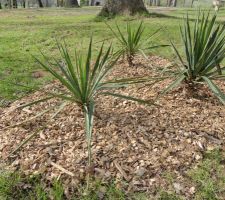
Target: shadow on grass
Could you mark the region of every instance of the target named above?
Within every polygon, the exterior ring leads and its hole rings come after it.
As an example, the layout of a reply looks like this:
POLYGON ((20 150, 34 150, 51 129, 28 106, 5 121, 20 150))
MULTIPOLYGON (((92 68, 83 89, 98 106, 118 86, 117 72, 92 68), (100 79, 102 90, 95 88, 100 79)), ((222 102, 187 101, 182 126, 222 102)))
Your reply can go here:
MULTIPOLYGON (((154 12, 142 13, 134 15, 104 15, 98 15, 92 20, 95 22, 104 22, 109 20, 113 20, 118 17, 125 17, 124 21, 131 21, 139 19, 148 18, 157 18, 172 19, 183 20, 187 15, 190 11, 194 11, 190 9, 191 10, 185 10, 183 14, 183 16, 177 16, 169 15, 164 13, 154 12)), ((195 17, 190 15, 189 18, 189 20, 193 22, 195 21, 195 17)), ((219 20, 215 23, 220 24, 225 24, 225 21, 219 20)), ((204 12, 210 12, 210 10, 204 10, 204 12)), ((197 10, 193 12, 198 12, 198 10, 197 10)), ((211 12, 211 15, 213 15, 213 12, 211 12)))
POLYGON ((141 18, 164 18, 179 19, 183 19, 182 17, 170 16, 170 15, 154 12, 149 12, 148 14, 144 13, 142 14, 130 15, 132 16, 127 15, 123 16, 125 15, 108 15, 106 16, 98 15, 94 18, 94 22, 103 22, 108 20, 112 20, 118 17, 129 17, 131 21, 132 20, 135 20, 141 18))

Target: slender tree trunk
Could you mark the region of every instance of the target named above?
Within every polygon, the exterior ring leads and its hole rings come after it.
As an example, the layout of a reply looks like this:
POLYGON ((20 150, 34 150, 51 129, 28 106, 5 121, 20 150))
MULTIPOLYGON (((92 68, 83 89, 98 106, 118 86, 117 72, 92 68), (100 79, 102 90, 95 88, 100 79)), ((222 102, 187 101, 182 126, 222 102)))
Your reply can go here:
POLYGON ((40 0, 38 0, 38 4, 40 8, 43 8, 44 7, 42 1, 40 0))
POLYGON ((100 13, 101 16, 111 16, 121 14, 126 14, 133 15, 139 13, 148 13, 148 12, 144 4, 143 0, 106 0, 105 4, 100 13))
POLYGON ((151 7, 153 4, 153 0, 150 0, 149 3, 151 7))
POLYGON ((153 0, 153 6, 156 6, 156 0, 153 0))
POLYGON ((8 8, 12 8, 12 4, 11 0, 7 0, 7 4, 6 2, 8 8))
POLYGON ((177 5, 177 0, 173 0, 173 7, 176 7, 177 5))
POLYGON ((172 0, 168 0, 168 5, 166 6, 170 7, 172 3, 172 0))
POLYGON ((29 0, 25 0, 25 8, 29 8, 29 0))
POLYGON ((94 1, 92 0, 90 0, 89 3, 90 6, 94 6, 94 1))
POLYGON ((160 0, 156 0, 156 5, 159 6, 160 6, 160 0))
POLYGON ((2 5, 0 1, 0 9, 2 9, 2 5))
POLYGON ((13 8, 17 8, 18 7, 17 2, 17 0, 13 0, 12 2, 13 4, 13 8))
POLYGON ((65 6, 68 7, 79 7, 78 1, 76 0, 66 0, 65 2, 65 6))
POLYGON ((64 5, 64 1, 62 0, 57 0, 58 6, 59 7, 63 7, 64 5))
POLYGON ((25 0, 23 0, 22 3, 21 7, 22 6, 24 8, 26 8, 26 4, 25 0))

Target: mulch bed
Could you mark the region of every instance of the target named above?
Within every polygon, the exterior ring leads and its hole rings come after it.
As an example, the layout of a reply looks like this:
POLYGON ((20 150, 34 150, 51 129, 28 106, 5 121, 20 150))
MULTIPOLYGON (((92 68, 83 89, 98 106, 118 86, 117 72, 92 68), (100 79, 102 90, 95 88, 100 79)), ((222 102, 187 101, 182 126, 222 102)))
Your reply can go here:
MULTIPOLYGON (((182 185, 180 192, 190 199, 193 194, 193 187, 183 181, 187 170, 202 160, 204 151, 216 148, 224 148, 225 136, 225 109, 206 87, 202 86, 201 91, 196 95, 190 95, 185 88, 181 86, 164 96, 157 102, 159 106, 146 106, 112 97, 102 96, 97 99, 97 103, 93 133, 93 143, 92 147, 94 168, 92 173, 104 181, 114 181, 128 191, 147 191, 154 194, 160 187, 166 187, 167 183, 164 178, 165 173, 170 172, 176 174, 177 184, 182 185)), ((49 107, 58 105, 59 100, 52 100, 20 110, 15 108, 19 105, 30 102, 44 96, 43 91, 38 91, 22 99, 14 102, 9 107, 0 109, 0 158, 9 161, 8 156, 17 145, 36 130, 47 122, 47 127, 15 154, 10 157, 11 167, 19 169, 28 174, 44 174, 47 180, 60 177, 65 185, 77 187, 85 178, 87 159, 87 148, 83 126, 84 120, 81 110, 78 106, 71 104, 67 105, 54 119, 50 119, 53 111, 47 113, 41 117, 16 127, 6 129, 6 127, 14 125, 30 118, 41 112, 49 107)), ((158 67, 162 68, 171 64, 166 60, 152 55, 148 61, 138 57, 136 61, 136 67, 130 68, 124 63, 119 63, 112 73, 112 77, 148 76, 156 75, 158 67)), ((166 80, 153 86, 142 87, 143 85, 135 86, 121 90, 121 93, 145 99, 152 99, 172 81, 166 80)), ((52 91, 59 83, 53 83, 44 87, 44 91, 52 91)), ((223 91, 225 91, 225 85, 218 82, 223 91)))

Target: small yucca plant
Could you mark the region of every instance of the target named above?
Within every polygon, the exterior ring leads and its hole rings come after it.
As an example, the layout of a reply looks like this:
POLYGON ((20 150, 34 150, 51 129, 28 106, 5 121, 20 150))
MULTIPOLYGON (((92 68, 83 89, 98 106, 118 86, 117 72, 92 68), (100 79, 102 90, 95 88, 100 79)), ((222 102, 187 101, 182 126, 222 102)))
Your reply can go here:
POLYGON ((131 84, 144 82, 149 81, 154 79, 144 78, 131 78, 112 80, 105 80, 106 76, 110 74, 113 67, 118 59, 114 57, 110 45, 104 53, 103 48, 103 44, 98 53, 96 61, 92 63, 92 40, 91 38, 87 54, 86 56, 82 56, 76 52, 75 62, 73 62, 65 45, 59 44, 58 42, 58 47, 61 54, 62 60, 60 61, 54 59, 53 63, 47 58, 43 55, 45 59, 45 62, 40 61, 39 59, 35 58, 38 63, 46 70, 49 72, 65 87, 66 91, 62 91, 57 93, 52 92, 48 94, 48 96, 42 99, 20 106, 22 107, 29 106, 38 103, 46 101, 53 98, 57 98, 74 103, 81 107, 83 111, 85 120, 85 128, 86 136, 88 147, 88 166, 91 167, 91 152, 92 132, 94 113, 95 103, 97 95, 109 95, 130 100, 153 105, 150 101, 146 101, 142 100, 136 98, 115 93, 115 89, 131 84))
POLYGON ((148 50, 155 48, 164 46, 168 46, 166 45, 161 45, 149 46, 151 41, 150 40, 160 29, 157 30, 152 34, 145 36, 144 37, 145 28, 143 22, 140 22, 140 23, 137 28, 134 28, 132 24, 128 22, 126 26, 126 31, 124 34, 118 25, 117 23, 116 26, 117 32, 114 31, 112 27, 107 24, 113 34, 119 43, 120 45, 119 49, 116 54, 121 56, 126 57, 129 66, 134 66, 134 65, 133 61, 136 54, 140 53, 145 55, 143 51, 148 50))
POLYGON ((184 82, 190 85, 194 85, 198 82, 205 82, 212 91, 220 100, 225 105, 225 96, 213 81, 219 79, 224 79, 225 77, 223 73, 225 71, 225 67, 220 67, 220 63, 222 62, 225 57, 225 25, 217 24, 216 19, 216 15, 213 15, 211 19, 209 12, 206 14, 199 11, 192 27, 191 20, 188 16, 184 21, 184 25, 180 28, 181 36, 185 55, 183 59, 181 55, 178 50, 172 42, 172 46, 180 62, 180 66, 179 70, 174 73, 176 76, 176 80, 163 91, 163 93, 167 92, 175 87, 181 83, 184 82))

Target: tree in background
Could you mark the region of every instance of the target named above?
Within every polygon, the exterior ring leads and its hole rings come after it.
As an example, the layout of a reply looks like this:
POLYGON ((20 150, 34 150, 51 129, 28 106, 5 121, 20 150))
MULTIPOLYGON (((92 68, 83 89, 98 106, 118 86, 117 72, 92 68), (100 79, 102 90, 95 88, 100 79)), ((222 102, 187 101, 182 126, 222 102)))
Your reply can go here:
POLYGON ((37 0, 38 2, 39 7, 42 8, 44 7, 42 1, 41 0, 37 0))
POLYGON ((21 6, 22 8, 26 8, 26 1, 24 0, 21 1, 21 6))
POLYGON ((160 0, 150 0, 149 3, 150 6, 160 6, 161 2, 160 4, 160 0))
POLYGON ((177 6, 177 0, 167 0, 167 7, 172 7, 170 6, 175 7, 177 6))
MULTIPOLYGON (((70 7, 79 7, 79 0, 0 0, 0 9, 5 8, 10 8, 8 9, 17 8, 22 8, 37 7, 41 8, 48 7, 55 7, 53 6, 61 7, 65 7, 63 6, 70 7)), ((82 5, 88 5, 84 2, 86 2, 86 0, 82 0, 80 1, 84 4, 82 5)))
POLYGON ((177 6, 177 0, 173 0, 173 2, 172 6, 175 7, 177 6))
POLYGON ((143 1, 144 0, 106 0, 105 4, 102 9, 100 13, 101 16, 111 16, 121 14, 128 14, 133 15, 139 13, 148 13, 148 12, 143 1))
POLYGON ((79 7, 78 1, 76 0, 66 0, 65 2, 65 6, 68 7, 79 7))
POLYGON ((17 0, 12 0, 12 6, 13 8, 17 8, 17 0))
POLYGON ((89 5, 89 1, 87 0, 80 0, 80 6, 88 6, 89 5))

